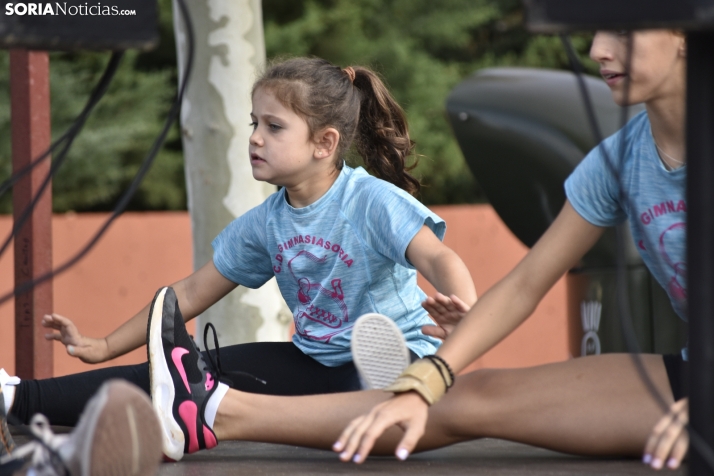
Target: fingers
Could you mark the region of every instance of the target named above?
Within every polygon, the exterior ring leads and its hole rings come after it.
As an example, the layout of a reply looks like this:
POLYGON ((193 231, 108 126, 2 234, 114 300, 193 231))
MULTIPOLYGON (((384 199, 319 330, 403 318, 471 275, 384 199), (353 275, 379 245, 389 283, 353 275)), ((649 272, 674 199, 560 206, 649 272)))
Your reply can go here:
POLYGON ((679 466, 687 451, 689 440, 686 428, 688 421, 688 399, 682 399, 671 406, 670 411, 657 422, 646 444, 643 461, 655 469, 661 469, 666 463, 669 468, 674 469, 679 466))
POLYGON ((369 414, 355 419, 350 423, 341 436, 337 443, 342 442, 341 448, 344 448, 339 457, 343 461, 353 461, 357 463, 363 462, 367 456, 361 457, 357 450, 360 446, 363 436, 373 422, 378 410, 379 406, 373 409, 369 414))
POLYGON ((675 443, 674 447, 671 452, 670 456, 667 462, 667 466, 671 469, 677 469, 680 465, 686 455, 688 448, 689 442, 689 438, 688 434, 685 429, 675 443))
POLYGON ((374 407, 370 413, 352 420, 333 447, 333 451, 341 451, 339 458, 343 461, 364 462, 373 448, 376 441, 387 429, 397 424, 406 430, 405 434, 396 450, 397 457, 403 460, 412 452, 424 432, 427 416, 428 405, 423 401, 419 395, 409 392, 395 397, 374 407))
POLYGON ((430 325, 426 325, 421 328, 423 335, 431 336, 442 340, 446 338, 447 334, 443 328, 438 326, 430 325))
POLYGON ((448 303, 444 303, 443 299, 435 299, 441 297, 446 297, 438 293, 434 297, 429 296, 421 305, 433 316, 435 316, 448 313, 449 311, 448 307, 448 303))
POLYGON ((418 417, 415 421, 410 424, 406 431, 404 436, 399 444, 395 453, 398 459, 404 460, 412 453, 418 442, 423 435, 426 421, 422 421, 418 417))
POLYGON ((51 332, 53 333, 49 333, 45 334, 45 339, 47 340, 51 340, 62 341, 62 337, 61 333, 57 332, 51 332))
POLYGON ((53 314, 51 315, 44 315, 42 319, 42 324, 44 327, 48 327, 60 330, 64 328, 73 328, 75 327, 72 321, 65 317, 58 314, 53 314))
POLYGON ((464 313, 468 312, 471 308, 463 301, 457 296, 452 294, 450 297, 451 300, 459 312, 464 313))

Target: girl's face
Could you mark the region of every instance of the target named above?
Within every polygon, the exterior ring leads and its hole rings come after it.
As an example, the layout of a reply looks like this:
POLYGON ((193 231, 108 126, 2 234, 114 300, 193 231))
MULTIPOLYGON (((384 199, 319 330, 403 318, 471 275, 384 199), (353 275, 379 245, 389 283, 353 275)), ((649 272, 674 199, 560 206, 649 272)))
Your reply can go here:
POLYGON ((249 151, 253 177, 257 180, 266 182, 276 185, 289 186, 303 179, 311 164, 319 152, 315 143, 311 140, 310 133, 307 123, 294 112, 281 104, 270 91, 259 89, 253 94, 252 102, 253 108, 251 115, 253 130, 249 143, 249 151))
MULTIPOLYGON (((633 48, 629 76, 630 81, 627 103, 632 104, 641 103, 673 95, 681 97, 684 92, 684 75, 686 63, 686 47, 685 38, 669 30, 646 30, 632 33, 633 48)), ((600 64, 600 72, 610 88, 616 103, 621 106, 625 105, 625 83, 628 49, 628 34, 601 31, 596 33, 590 52, 590 57, 600 64)))

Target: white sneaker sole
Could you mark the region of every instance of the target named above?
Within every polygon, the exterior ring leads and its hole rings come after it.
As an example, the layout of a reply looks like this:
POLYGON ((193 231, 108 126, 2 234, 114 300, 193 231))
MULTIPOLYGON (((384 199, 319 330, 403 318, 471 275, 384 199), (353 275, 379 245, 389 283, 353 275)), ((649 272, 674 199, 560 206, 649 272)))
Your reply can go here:
POLYGON ((79 476, 147 476, 155 474, 161 461, 161 447, 159 442, 160 426, 147 396, 133 385, 121 380, 116 380, 104 384, 95 398, 94 402, 88 405, 76 430, 79 434, 73 435, 76 443, 73 469, 79 469, 79 476))
POLYGON ((362 382, 366 389, 380 389, 389 386, 403 371, 410 364, 410 355, 403 334, 394 321, 383 315, 374 313, 370 313, 358 317, 352 332, 351 347, 353 360, 359 372, 362 382))
POLYGON ((152 405, 160 421, 162 432, 162 446, 164 455, 175 461, 182 459, 184 453, 185 439, 183 432, 173 415, 173 405, 175 398, 175 391, 172 378, 165 357, 162 340, 162 314, 164 298, 167 288, 163 288, 154 303, 149 332, 150 373, 152 405))

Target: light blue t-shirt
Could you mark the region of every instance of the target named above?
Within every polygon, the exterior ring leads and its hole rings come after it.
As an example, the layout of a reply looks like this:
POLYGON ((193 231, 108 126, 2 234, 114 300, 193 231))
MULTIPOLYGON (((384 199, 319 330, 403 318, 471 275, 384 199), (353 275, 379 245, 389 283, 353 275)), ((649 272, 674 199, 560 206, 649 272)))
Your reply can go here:
POLYGON ((406 259, 406 247, 425 224, 442 240, 446 227, 445 222, 403 190, 389 183, 371 176, 362 168, 353 169, 345 165, 335 182, 323 197, 307 207, 295 208, 288 203, 284 189, 272 195, 264 202, 230 223, 213 241, 215 266, 226 279, 250 288, 258 288, 275 275, 282 294, 293 313, 295 325, 294 344, 306 354, 327 366, 338 366, 351 361, 350 343, 352 327, 359 316, 372 311, 392 318, 406 337, 408 348, 421 357, 435 352, 441 341, 421 334, 421 326, 432 322, 421 305, 426 296, 417 286, 415 268, 406 259))
POLYGON ((686 178, 686 165, 669 172, 660 160, 651 132, 650 122, 645 111, 636 116, 623 128, 590 152, 566 181, 565 188, 568 199, 579 214, 590 223, 599 226, 612 226, 628 219, 637 248, 647 267, 666 291, 677 314, 683 319, 687 320, 686 239, 686 220, 687 210, 685 186, 686 178), (609 156, 620 176, 618 180, 606 163, 601 147, 605 147, 609 156), (625 134, 624 154, 620 153, 621 134, 625 134), (625 195, 620 194, 624 187, 625 195))

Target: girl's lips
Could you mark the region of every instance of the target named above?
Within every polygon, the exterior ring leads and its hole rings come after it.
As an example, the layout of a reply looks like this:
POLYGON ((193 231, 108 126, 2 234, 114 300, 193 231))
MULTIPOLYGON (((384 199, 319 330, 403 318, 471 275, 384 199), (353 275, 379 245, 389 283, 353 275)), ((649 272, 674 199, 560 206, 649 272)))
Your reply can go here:
POLYGON ((264 162, 266 161, 257 155, 258 154, 251 153, 250 156, 251 163, 256 162, 264 162))
POLYGON ((627 75, 623 73, 613 72, 615 71, 601 70, 601 74, 603 78, 609 86, 613 86, 623 80, 627 75))

